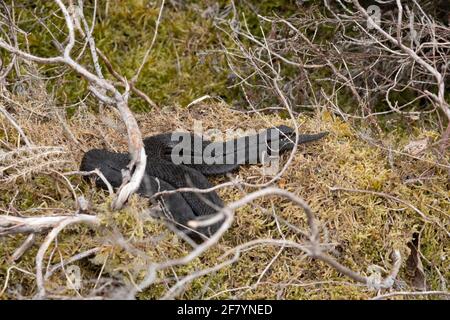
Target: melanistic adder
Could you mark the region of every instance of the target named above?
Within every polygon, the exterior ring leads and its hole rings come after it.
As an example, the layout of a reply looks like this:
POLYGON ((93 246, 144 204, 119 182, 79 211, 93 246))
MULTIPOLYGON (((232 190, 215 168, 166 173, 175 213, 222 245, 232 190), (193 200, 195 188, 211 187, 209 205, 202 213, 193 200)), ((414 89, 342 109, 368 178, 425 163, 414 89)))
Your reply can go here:
MULTIPOLYGON (((247 164, 261 163, 265 158, 293 149, 296 134, 293 129, 283 125, 264 130, 259 133, 223 142, 212 142, 192 133, 180 132, 171 132, 159 134, 145 138, 144 143, 147 159, 146 171, 140 187, 137 193, 143 196, 150 197, 160 191, 168 191, 186 187, 194 187, 200 189, 207 189, 213 186, 206 176, 221 175, 238 169, 240 165, 247 164)), ((216 223, 207 227, 200 227, 194 230, 187 226, 189 221, 201 219, 213 215, 224 205, 221 199, 215 191, 205 193, 183 192, 164 194, 157 199, 167 220, 172 222, 177 228, 195 241, 199 242, 216 232, 222 222, 216 223)), ((80 167, 82 171, 100 170, 114 189, 120 187, 122 183, 122 170, 126 168, 130 160, 128 153, 117 153, 102 149, 93 149, 84 154, 80 167)), ((324 132, 316 134, 300 134, 298 144, 314 141, 323 137, 328 133, 324 132)), ((107 188, 101 179, 96 178, 96 186, 103 188, 107 188)))

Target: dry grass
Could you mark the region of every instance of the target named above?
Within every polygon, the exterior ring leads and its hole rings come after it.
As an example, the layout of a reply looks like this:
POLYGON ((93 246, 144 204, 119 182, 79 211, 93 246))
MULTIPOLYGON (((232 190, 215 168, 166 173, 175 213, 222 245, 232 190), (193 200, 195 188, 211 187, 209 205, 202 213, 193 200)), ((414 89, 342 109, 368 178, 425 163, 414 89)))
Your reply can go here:
MULTIPOLYGON (((445 163, 431 147, 414 158, 377 147, 364 140, 346 123, 324 111, 312 117, 299 117, 298 122, 303 132, 330 131, 329 136, 317 143, 301 146, 292 164, 278 185, 304 198, 316 213, 322 227, 322 234, 333 247, 333 254, 342 264, 367 275, 375 264, 388 271, 390 266, 389 253, 397 247, 405 258, 410 254, 408 244, 417 232, 421 237, 420 253, 428 289, 439 290, 450 280, 450 243, 448 239, 450 203, 448 169, 434 163, 445 163), (363 193, 331 191, 329 187, 337 187, 376 191, 393 197, 363 193), (426 221, 404 201, 415 207, 428 217, 426 221)), ((75 205, 74 197, 67 183, 57 172, 76 170, 84 151, 97 146, 119 151, 126 151, 125 128, 114 111, 93 112, 80 107, 73 117, 63 123, 50 97, 42 93, 28 99, 10 96, 20 107, 3 98, 0 102, 7 107, 35 146, 61 148, 59 155, 42 160, 30 159, 28 155, 20 155, 13 159, 29 159, 23 164, 45 164, 25 175, 13 176, 23 171, 23 166, 2 171, 0 190, 0 210, 2 214, 47 215, 73 212, 75 205), (37 102, 44 105, 41 115, 29 112, 37 102)), ((97 247, 101 248, 93 257, 76 262, 82 271, 83 287, 77 292, 67 287, 64 272, 58 270, 46 284, 53 296, 70 295, 75 297, 89 293, 94 287, 105 296, 118 296, 121 284, 134 282, 143 276, 146 262, 178 257, 187 253, 190 248, 161 223, 145 215, 147 202, 134 195, 126 209, 114 213, 109 210, 110 199, 107 193, 97 189, 77 176, 70 176, 70 180, 77 195, 83 194, 91 204, 91 212, 102 216, 103 227, 93 231, 85 227, 72 227, 61 234, 49 262, 55 264, 80 252, 97 247)), ((179 297, 184 298, 249 298, 326 299, 330 298, 363 299, 373 297, 376 293, 352 282, 324 264, 310 260, 297 250, 264 245, 244 250, 238 262, 193 281, 179 297)), ((161 278, 170 279, 152 286, 140 298, 158 298, 166 291, 176 278, 223 261, 221 257, 227 250, 251 240, 262 238, 282 238, 298 240, 298 235, 282 226, 278 229, 274 214, 305 230, 306 222, 301 210, 285 200, 263 198, 239 210, 232 227, 217 246, 190 264, 167 271, 161 278)), ((209 103, 185 109, 174 107, 137 115, 143 135, 179 129, 191 130, 193 120, 202 120, 205 129, 263 128, 290 122, 273 115, 245 114, 233 111, 223 104, 209 103)), ((34 292, 34 259, 37 247, 33 247, 16 263, 7 261, 24 238, 20 235, 0 239, 0 298, 30 297, 34 292), (8 272, 10 277, 2 290, 8 272)), ((410 141, 428 137, 431 141, 439 135, 435 132, 415 129, 413 133, 391 132, 384 144, 401 151, 410 141)), ((0 115, 1 152, 13 152, 19 144, 17 131, 0 115)), ((404 263, 395 289, 413 290, 411 273, 418 271, 404 263)), ((260 165, 244 167, 237 173, 248 182, 258 182, 263 178, 260 165)), ((240 198, 248 189, 220 189, 220 196, 227 202, 240 198)), ((219 178, 214 182, 222 182, 229 178, 219 178)))

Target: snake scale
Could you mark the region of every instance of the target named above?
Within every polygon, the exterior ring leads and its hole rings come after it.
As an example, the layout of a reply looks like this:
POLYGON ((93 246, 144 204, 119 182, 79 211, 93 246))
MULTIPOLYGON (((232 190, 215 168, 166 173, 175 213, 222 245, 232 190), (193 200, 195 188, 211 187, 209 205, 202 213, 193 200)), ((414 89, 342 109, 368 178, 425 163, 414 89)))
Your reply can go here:
MULTIPOLYGON (((212 142, 192 133, 176 133, 170 132, 159 134, 145 138, 144 143, 147 159, 146 171, 143 180, 137 193, 146 197, 150 197, 160 191, 168 191, 186 187, 194 187, 200 189, 207 189, 213 187, 207 176, 221 175, 237 170, 240 165, 246 164, 261 163, 265 156, 271 156, 276 151, 280 153, 293 149, 295 138, 295 133, 293 129, 284 125, 264 130, 255 135, 251 135, 223 142, 212 142), (183 159, 182 163, 178 163, 174 157, 179 155, 183 159), (183 148, 178 151, 181 141, 183 148), (204 154, 209 154, 209 159, 204 154)), ((195 241, 199 242, 211 235, 220 227, 221 221, 207 227, 199 227, 195 230, 187 226, 189 221, 205 218, 214 214, 225 205, 215 190, 207 193, 177 192, 160 195, 157 200, 162 207, 166 217, 170 221, 181 231, 195 241)), ((104 149, 92 149, 85 153, 81 162, 80 170, 85 171, 100 170, 113 188, 119 188, 122 183, 122 170, 126 168, 130 160, 129 154, 112 152, 104 149)), ((298 144, 314 141, 324 137, 327 133, 323 132, 316 134, 301 134, 298 138, 298 144)), ((106 188, 104 182, 97 177, 95 181, 97 187, 106 188)))

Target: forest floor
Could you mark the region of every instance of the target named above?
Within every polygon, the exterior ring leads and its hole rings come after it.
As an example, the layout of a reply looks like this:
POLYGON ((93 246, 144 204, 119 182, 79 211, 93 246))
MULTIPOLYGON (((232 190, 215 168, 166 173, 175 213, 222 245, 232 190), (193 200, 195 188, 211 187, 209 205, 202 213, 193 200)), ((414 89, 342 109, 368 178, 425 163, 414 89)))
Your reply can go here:
MULTIPOLYGON (((394 132, 389 138, 401 153, 390 151, 366 141, 346 123, 325 111, 319 111, 313 116, 298 116, 297 121, 302 132, 329 131, 329 135, 320 141, 300 146, 292 163, 277 185, 305 199, 317 216, 327 244, 331 245, 338 261, 352 269, 367 275, 377 271, 383 273, 391 267, 390 255, 393 249, 399 249, 404 259, 396 285, 397 289, 414 288, 440 290, 450 277, 449 246, 449 216, 450 208, 447 169, 435 166, 436 155, 426 149, 415 155, 406 145, 411 140, 436 139, 439 133, 417 129, 406 137, 394 132), (344 188, 348 191, 333 191, 332 188, 344 188)), ((80 226, 69 228, 61 233, 49 263, 56 264, 80 252, 99 248, 93 256, 75 263, 80 267, 85 283, 78 294, 91 292, 100 273, 113 283, 134 283, 143 275, 145 259, 126 250, 116 234, 121 234, 125 242, 156 261, 185 255, 191 248, 178 238, 159 221, 143 217, 149 204, 136 195, 125 209, 112 213, 108 205, 112 200, 109 195, 76 175, 68 177, 74 188, 73 192, 59 172, 77 170, 83 151, 96 147, 104 147, 117 151, 126 151, 125 128, 116 113, 109 111, 95 114, 82 108, 68 121, 56 116, 57 112, 47 112, 45 118, 37 106, 48 103, 48 96, 9 97, 26 109, 34 109, 34 115, 27 112, 15 117, 36 146, 54 146, 58 149, 36 158, 29 154, 27 163, 16 159, 26 159, 18 154, 11 158, 11 167, 3 172, 0 202, 2 214, 39 215, 43 212, 49 215, 73 213, 76 206, 73 193, 84 195, 91 205, 90 211, 102 217, 103 228, 94 230, 80 226)), ((296 249, 260 244, 243 250, 237 262, 192 281, 180 298, 210 298, 363 299, 373 297, 377 293, 346 278, 325 264, 312 260, 296 249)), ((282 239, 299 240, 297 235, 279 223, 275 217, 281 217, 301 229, 307 229, 306 219, 302 210, 286 200, 271 197, 260 199, 238 210, 231 228, 217 245, 192 263, 170 270, 176 278, 223 262, 225 253, 235 247, 256 239, 282 239)), ((290 122, 273 115, 256 115, 234 111, 224 103, 202 103, 187 109, 178 107, 136 115, 144 136, 172 130, 192 130, 193 122, 201 120, 205 129, 259 129, 290 122)), ((25 237, 19 235, 2 238, 0 249, 0 277, 10 276, 1 293, 3 298, 28 296, 34 292, 34 260, 38 246, 33 246, 17 263, 11 264, 8 260, 25 237)), ((266 176, 262 165, 251 165, 231 174, 253 183, 260 182, 266 176)), ((75 291, 67 288, 65 273, 60 269, 46 284, 59 295, 76 295, 75 291)), ((8 121, 1 117, 0 137, 8 146, 17 144, 18 135, 8 121)), ((252 188, 224 188, 218 191, 226 203, 237 199, 252 188)), ((153 286, 142 294, 141 298, 156 298, 168 289, 168 282, 153 286)), ((215 183, 227 181, 230 177, 216 178, 215 183)))

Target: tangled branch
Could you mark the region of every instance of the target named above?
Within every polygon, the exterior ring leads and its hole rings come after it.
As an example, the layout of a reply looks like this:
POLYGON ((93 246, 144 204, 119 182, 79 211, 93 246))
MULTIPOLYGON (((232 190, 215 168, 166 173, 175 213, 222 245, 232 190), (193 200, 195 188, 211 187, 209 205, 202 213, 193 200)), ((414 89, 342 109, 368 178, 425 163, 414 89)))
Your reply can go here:
MULTIPOLYGON (((68 41, 62 51, 62 55, 53 57, 40 57, 26 52, 0 38, 0 47, 17 56, 26 60, 42 64, 65 64, 82 76, 89 82, 91 91, 99 100, 106 104, 114 104, 118 109, 127 129, 128 139, 128 145, 131 161, 128 167, 128 174, 125 175, 126 179, 121 187, 118 191, 117 196, 112 205, 114 209, 118 209, 122 207, 127 200, 139 187, 145 171, 146 161, 146 156, 139 127, 133 115, 128 107, 129 86, 126 87, 124 92, 122 93, 112 84, 101 76, 101 74, 94 74, 74 60, 70 55, 75 44, 75 33, 74 20, 67 7, 59 0, 55 0, 64 17, 68 33, 68 41), (104 95, 104 92, 111 96, 104 95)), ((96 53, 94 39, 88 33, 87 40, 90 46, 94 64, 98 65, 98 59, 96 53)), ((96 70, 99 71, 98 66, 96 70)))

